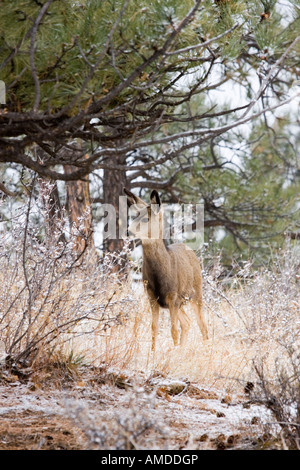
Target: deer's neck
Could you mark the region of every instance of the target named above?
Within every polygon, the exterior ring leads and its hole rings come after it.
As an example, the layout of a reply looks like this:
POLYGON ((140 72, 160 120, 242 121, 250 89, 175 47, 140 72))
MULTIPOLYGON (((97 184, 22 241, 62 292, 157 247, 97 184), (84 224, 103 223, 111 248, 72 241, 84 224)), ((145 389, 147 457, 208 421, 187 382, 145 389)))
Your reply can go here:
POLYGON ((169 253, 167 249, 166 244, 164 239, 158 239, 154 240, 142 240, 143 256, 143 261, 145 266, 149 267, 153 271, 158 271, 163 272, 168 264, 169 262, 169 253))
POLYGON ((160 239, 150 240, 142 240, 142 244, 143 252, 144 257, 154 256, 156 257, 162 255, 160 256, 165 256, 168 254, 165 240, 162 238, 158 238, 160 239))
POLYGON ((160 306, 165 308, 167 306, 166 299, 166 294, 171 291, 170 285, 173 279, 173 275, 171 267, 171 263, 170 254, 166 247, 165 243, 163 239, 159 239, 151 242, 142 243, 143 249, 143 280, 146 284, 148 290, 152 292, 152 296, 156 299, 160 306))

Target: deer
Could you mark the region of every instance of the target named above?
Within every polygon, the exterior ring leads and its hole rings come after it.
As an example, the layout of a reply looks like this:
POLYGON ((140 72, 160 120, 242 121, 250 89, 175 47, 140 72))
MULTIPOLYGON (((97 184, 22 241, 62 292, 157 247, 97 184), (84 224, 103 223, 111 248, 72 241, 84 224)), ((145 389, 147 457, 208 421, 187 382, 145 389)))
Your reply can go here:
POLYGON ((128 207, 134 206, 139 215, 128 225, 127 234, 130 238, 141 238, 143 256, 142 273, 142 279, 147 292, 152 314, 152 351, 155 351, 158 332, 160 307, 169 310, 171 322, 171 335, 175 347, 186 345, 191 320, 183 308, 187 303, 191 304, 196 315, 196 319, 204 340, 208 340, 208 332, 202 309, 202 270, 200 262, 194 251, 184 243, 175 243, 167 245, 163 235, 164 231, 163 220, 163 209, 160 197, 156 189, 152 191, 150 197, 150 205, 128 190, 124 188, 128 207), (178 333, 180 324, 181 334, 178 333))

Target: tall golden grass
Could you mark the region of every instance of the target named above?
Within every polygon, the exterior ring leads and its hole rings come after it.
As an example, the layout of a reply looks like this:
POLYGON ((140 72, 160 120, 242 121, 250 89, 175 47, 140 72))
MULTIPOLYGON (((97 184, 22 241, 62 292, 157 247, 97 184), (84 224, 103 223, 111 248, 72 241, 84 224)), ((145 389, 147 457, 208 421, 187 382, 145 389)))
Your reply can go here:
POLYGON ((204 342, 193 315, 187 346, 174 348, 170 333, 170 318, 167 310, 161 310, 158 343, 155 354, 151 350, 151 314, 147 298, 141 283, 128 283, 123 291, 118 293, 119 303, 125 292, 132 301, 130 312, 124 321, 114 325, 101 335, 95 332, 86 352, 90 360, 96 363, 107 363, 115 367, 132 373, 138 369, 150 374, 154 370, 173 377, 186 379, 210 387, 216 388, 226 393, 239 389, 249 381, 255 381, 255 363, 263 361, 269 377, 272 378, 279 361, 289 362, 287 352, 291 344, 295 349, 299 343, 300 324, 299 319, 300 305, 299 282, 299 262, 290 246, 285 252, 280 253, 280 260, 274 263, 271 269, 255 272, 250 265, 247 271, 239 274, 232 279, 229 286, 213 280, 209 273, 204 273, 204 286, 203 290, 205 310, 209 331, 209 340, 204 342))

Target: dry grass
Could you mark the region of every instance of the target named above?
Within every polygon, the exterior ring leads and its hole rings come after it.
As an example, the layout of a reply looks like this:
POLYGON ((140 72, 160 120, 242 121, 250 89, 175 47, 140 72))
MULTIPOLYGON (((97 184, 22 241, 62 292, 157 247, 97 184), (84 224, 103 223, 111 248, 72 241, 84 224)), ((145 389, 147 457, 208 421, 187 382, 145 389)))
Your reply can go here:
POLYGON ((106 364, 120 371, 143 371, 146 375, 155 371, 177 378, 182 378, 229 393, 238 389, 249 381, 254 381, 253 361, 262 360, 271 378, 276 362, 290 343, 295 346, 299 336, 299 293, 296 266, 291 267, 289 276, 279 269, 262 273, 253 273, 244 283, 237 277, 229 288, 225 288, 206 273, 204 279, 204 309, 209 329, 209 340, 204 342, 195 318, 191 315, 192 321, 186 348, 174 348, 170 332, 170 319, 168 310, 161 310, 158 342, 155 356, 151 351, 151 315, 148 301, 141 283, 120 280, 108 267, 104 270, 94 265, 87 270, 83 267, 74 269, 66 276, 60 277, 60 270, 57 274, 57 282, 47 276, 48 272, 44 269, 45 276, 40 289, 35 295, 31 305, 31 312, 28 312, 28 293, 21 264, 14 263, 11 270, 6 258, 1 260, 7 264, 1 275, 1 296, 2 300, 0 341, 10 355, 15 354, 20 357, 29 348, 35 351, 35 362, 47 351, 64 351, 67 357, 71 352, 84 357, 86 362, 96 365, 106 364))
MULTIPOLYGON (((113 326, 101 335, 93 334, 93 339, 89 338, 88 357, 94 364, 106 363, 121 371, 132 371, 142 370, 148 375, 155 371, 177 378, 183 378, 210 387, 218 389, 224 393, 230 393, 241 388, 249 381, 255 381, 255 364, 262 359, 270 377, 274 376, 274 368, 278 366, 278 360, 288 359, 286 352, 289 345, 297 346, 299 339, 299 311, 300 299, 297 274, 298 266, 295 262, 288 271, 278 266, 277 270, 257 273, 252 272, 246 283, 237 277, 231 287, 225 289, 206 275, 204 285, 205 310, 209 332, 209 340, 204 342, 193 315, 186 348, 174 348, 170 332, 170 320, 168 311, 161 309, 158 344, 155 356, 151 351, 151 315, 148 302, 142 285, 127 285, 127 294, 133 301, 129 316, 123 323, 113 326)), ((286 258, 291 253, 284 253, 286 258)))

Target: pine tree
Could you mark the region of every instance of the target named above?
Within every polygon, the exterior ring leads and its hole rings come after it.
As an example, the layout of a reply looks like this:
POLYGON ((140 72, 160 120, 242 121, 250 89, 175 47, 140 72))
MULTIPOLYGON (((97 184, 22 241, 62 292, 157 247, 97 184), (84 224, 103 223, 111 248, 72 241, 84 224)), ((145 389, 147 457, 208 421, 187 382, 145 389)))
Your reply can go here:
MULTIPOLYGON (((25 167, 49 179, 76 180, 99 170, 115 177, 118 171, 132 188, 143 189, 156 187, 164 192, 166 200, 178 200, 186 190, 186 197, 199 194, 205 202, 208 225, 225 227, 236 239, 244 242, 243 222, 249 213, 242 210, 236 220, 236 207, 249 206, 253 216, 259 214, 257 200, 268 209, 262 200, 263 189, 256 200, 243 178, 243 171, 254 178, 257 157, 252 151, 251 139, 259 138, 243 134, 242 125, 251 126, 255 119, 268 117, 284 103, 291 103, 290 88, 299 75, 299 1, 291 2, 283 9, 278 1, 255 0, 247 1, 148 1, 127 0, 39 2, 32 0, 5 1, 1 2, 0 73, 7 90, 6 104, 0 111, 0 163, 25 167), (236 162, 219 153, 222 145, 237 148, 244 146, 245 140, 249 140, 250 161, 246 169, 237 169, 236 162), (232 102, 239 84, 242 99, 232 102), (42 149, 46 157, 40 160, 36 149, 42 149), (72 168, 71 172, 63 171, 66 164, 72 168), (200 177, 202 191, 197 191, 200 177)), ((272 174, 267 182, 261 178, 258 186, 270 188, 270 197, 278 195, 272 174)), ((270 135, 278 130, 272 124, 265 126, 270 135)), ((120 188, 115 184, 116 193, 110 196, 114 199, 120 188)), ((265 170, 258 164, 256 174, 265 170)), ((280 182, 280 196, 285 197, 282 186, 280 182)), ((248 186, 255 190, 253 178, 248 186)), ((262 223, 257 217, 255 223, 262 223)))

